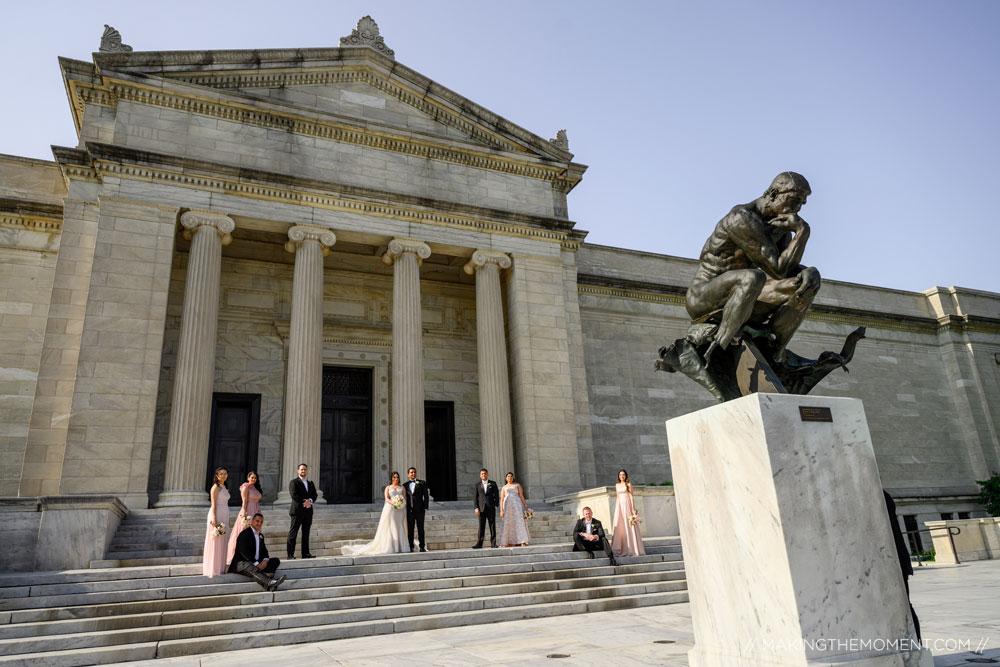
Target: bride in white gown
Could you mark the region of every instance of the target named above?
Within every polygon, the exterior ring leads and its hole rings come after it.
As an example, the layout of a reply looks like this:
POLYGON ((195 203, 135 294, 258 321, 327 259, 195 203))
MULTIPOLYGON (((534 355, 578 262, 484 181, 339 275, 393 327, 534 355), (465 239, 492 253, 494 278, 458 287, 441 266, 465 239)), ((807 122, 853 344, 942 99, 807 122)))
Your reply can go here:
POLYGON ((400 483, 400 475, 394 471, 391 475, 391 482, 384 490, 384 497, 385 501, 375 535, 372 541, 360 544, 347 544, 342 547, 342 554, 347 556, 370 555, 406 552, 410 552, 409 543, 405 526, 406 504, 402 503, 401 509, 396 509, 393 503, 397 496, 405 501, 406 490, 400 483))

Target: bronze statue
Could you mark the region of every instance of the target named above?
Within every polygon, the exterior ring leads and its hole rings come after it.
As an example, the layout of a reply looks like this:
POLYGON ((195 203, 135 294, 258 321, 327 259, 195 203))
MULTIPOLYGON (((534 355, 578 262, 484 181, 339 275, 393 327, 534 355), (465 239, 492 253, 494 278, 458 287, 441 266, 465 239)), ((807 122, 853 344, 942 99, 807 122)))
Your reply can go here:
POLYGON ((811 229, 798 214, 812 190, 804 177, 792 171, 778 174, 762 196, 749 203, 735 206, 720 220, 702 250, 697 271, 686 294, 686 308, 692 320, 686 337, 661 348, 656 370, 681 371, 701 384, 723 402, 756 391, 807 393, 836 366, 844 368, 853 355, 855 345, 864 335, 863 327, 850 335, 841 353, 824 352, 817 361, 806 359, 788 351, 787 345, 805 317, 822 283, 817 268, 800 265, 811 229))

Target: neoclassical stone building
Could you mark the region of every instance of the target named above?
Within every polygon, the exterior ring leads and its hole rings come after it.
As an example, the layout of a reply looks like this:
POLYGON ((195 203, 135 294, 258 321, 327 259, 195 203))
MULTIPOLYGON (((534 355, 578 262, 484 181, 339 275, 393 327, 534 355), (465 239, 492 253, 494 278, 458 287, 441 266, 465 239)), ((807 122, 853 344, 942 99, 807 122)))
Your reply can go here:
MULTIPOLYGON (((646 484, 670 479, 664 420, 711 404, 709 394, 685 378, 651 371, 657 347, 686 331, 683 293, 696 264, 693 260, 589 244, 569 216, 566 199, 587 168, 573 161, 564 134, 546 141, 401 64, 382 41, 361 38, 337 49, 95 53, 92 62, 59 60, 79 140, 76 147, 53 147, 53 162, 0 155, 0 496, 111 493, 133 508, 205 504, 211 469, 224 464, 237 478, 258 469, 268 499, 277 499, 300 461, 307 462, 330 503, 366 502, 378 496, 390 470, 416 465, 438 499, 465 499, 482 465, 498 477, 512 469, 536 499, 612 482, 619 466, 646 484)), ((844 336, 860 324, 869 328, 848 374, 832 373, 817 393, 864 398, 884 484, 918 520, 977 510, 975 481, 1000 468, 1000 294, 936 287, 920 293, 828 281, 792 347, 803 355, 839 347, 844 336)))

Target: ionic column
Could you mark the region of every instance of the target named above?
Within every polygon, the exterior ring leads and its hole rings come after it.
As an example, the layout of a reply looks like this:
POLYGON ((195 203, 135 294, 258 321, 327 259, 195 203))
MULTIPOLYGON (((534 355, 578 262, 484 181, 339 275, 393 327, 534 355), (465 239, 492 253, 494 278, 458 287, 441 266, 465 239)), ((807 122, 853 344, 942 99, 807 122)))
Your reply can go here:
POLYGON ((387 252, 382 256, 383 263, 394 266, 392 325, 392 413, 391 418, 392 466, 403 475, 408 467, 413 466, 419 470, 425 470, 424 380, 419 266, 431 253, 429 246, 422 241, 402 238, 390 241, 387 252))
POLYGON ((285 484, 296 477, 298 464, 305 463, 310 467, 310 477, 316 484, 321 501, 324 493, 318 486, 320 471, 320 446, 322 403, 323 306, 323 258, 328 255, 336 240, 334 233, 323 227, 297 225, 289 229, 285 250, 295 254, 291 319, 286 380, 281 475, 281 484, 276 503, 290 503, 290 498, 285 484))
POLYGON ((477 346, 480 401, 480 414, 483 457, 483 466, 489 470, 491 478, 499 480, 509 471, 514 471, 514 451, 512 435, 509 384, 503 311, 500 283, 500 270, 511 268, 512 261, 505 253, 485 250, 476 250, 471 259, 464 267, 465 272, 476 277, 477 346))
POLYGON ((180 221, 183 228, 183 236, 191 242, 188 258, 181 325, 174 377, 164 487, 155 507, 208 506, 209 500, 205 487, 214 376, 222 246, 230 243, 235 223, 227 215, 201 210, 191 210, 182 214, 180 221))

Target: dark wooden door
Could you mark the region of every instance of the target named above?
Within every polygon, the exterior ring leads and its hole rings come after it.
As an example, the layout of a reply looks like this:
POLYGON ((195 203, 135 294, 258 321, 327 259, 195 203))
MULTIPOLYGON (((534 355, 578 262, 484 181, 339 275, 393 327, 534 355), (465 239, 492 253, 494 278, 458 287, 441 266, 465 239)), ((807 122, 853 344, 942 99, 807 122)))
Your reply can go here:
POLYGON ((437 501, 452 500, 457 499, 454 415, 454 402, 436 401, 425 401, 425 451, 427 470, 418 473, 427 480, 430 495, 437 501))
POLYGON ((320 486, 328 503, 367 503, 371 501, 372 445, 371 407, 372 379, 371 369, 336 367, 324 367, 320 465, 320 486))
POLYGON ((230 492, 230 505, 238 506, 242 503, 238 490, 249 472, 257 469, 260 399, 260 394, 244 394, 214 393, 213 398, 209 450, 206 475, 206 489, 210 489, 214 476, 214 471, 219 467, 225 467, 229 474, 228 488, 230 492))

